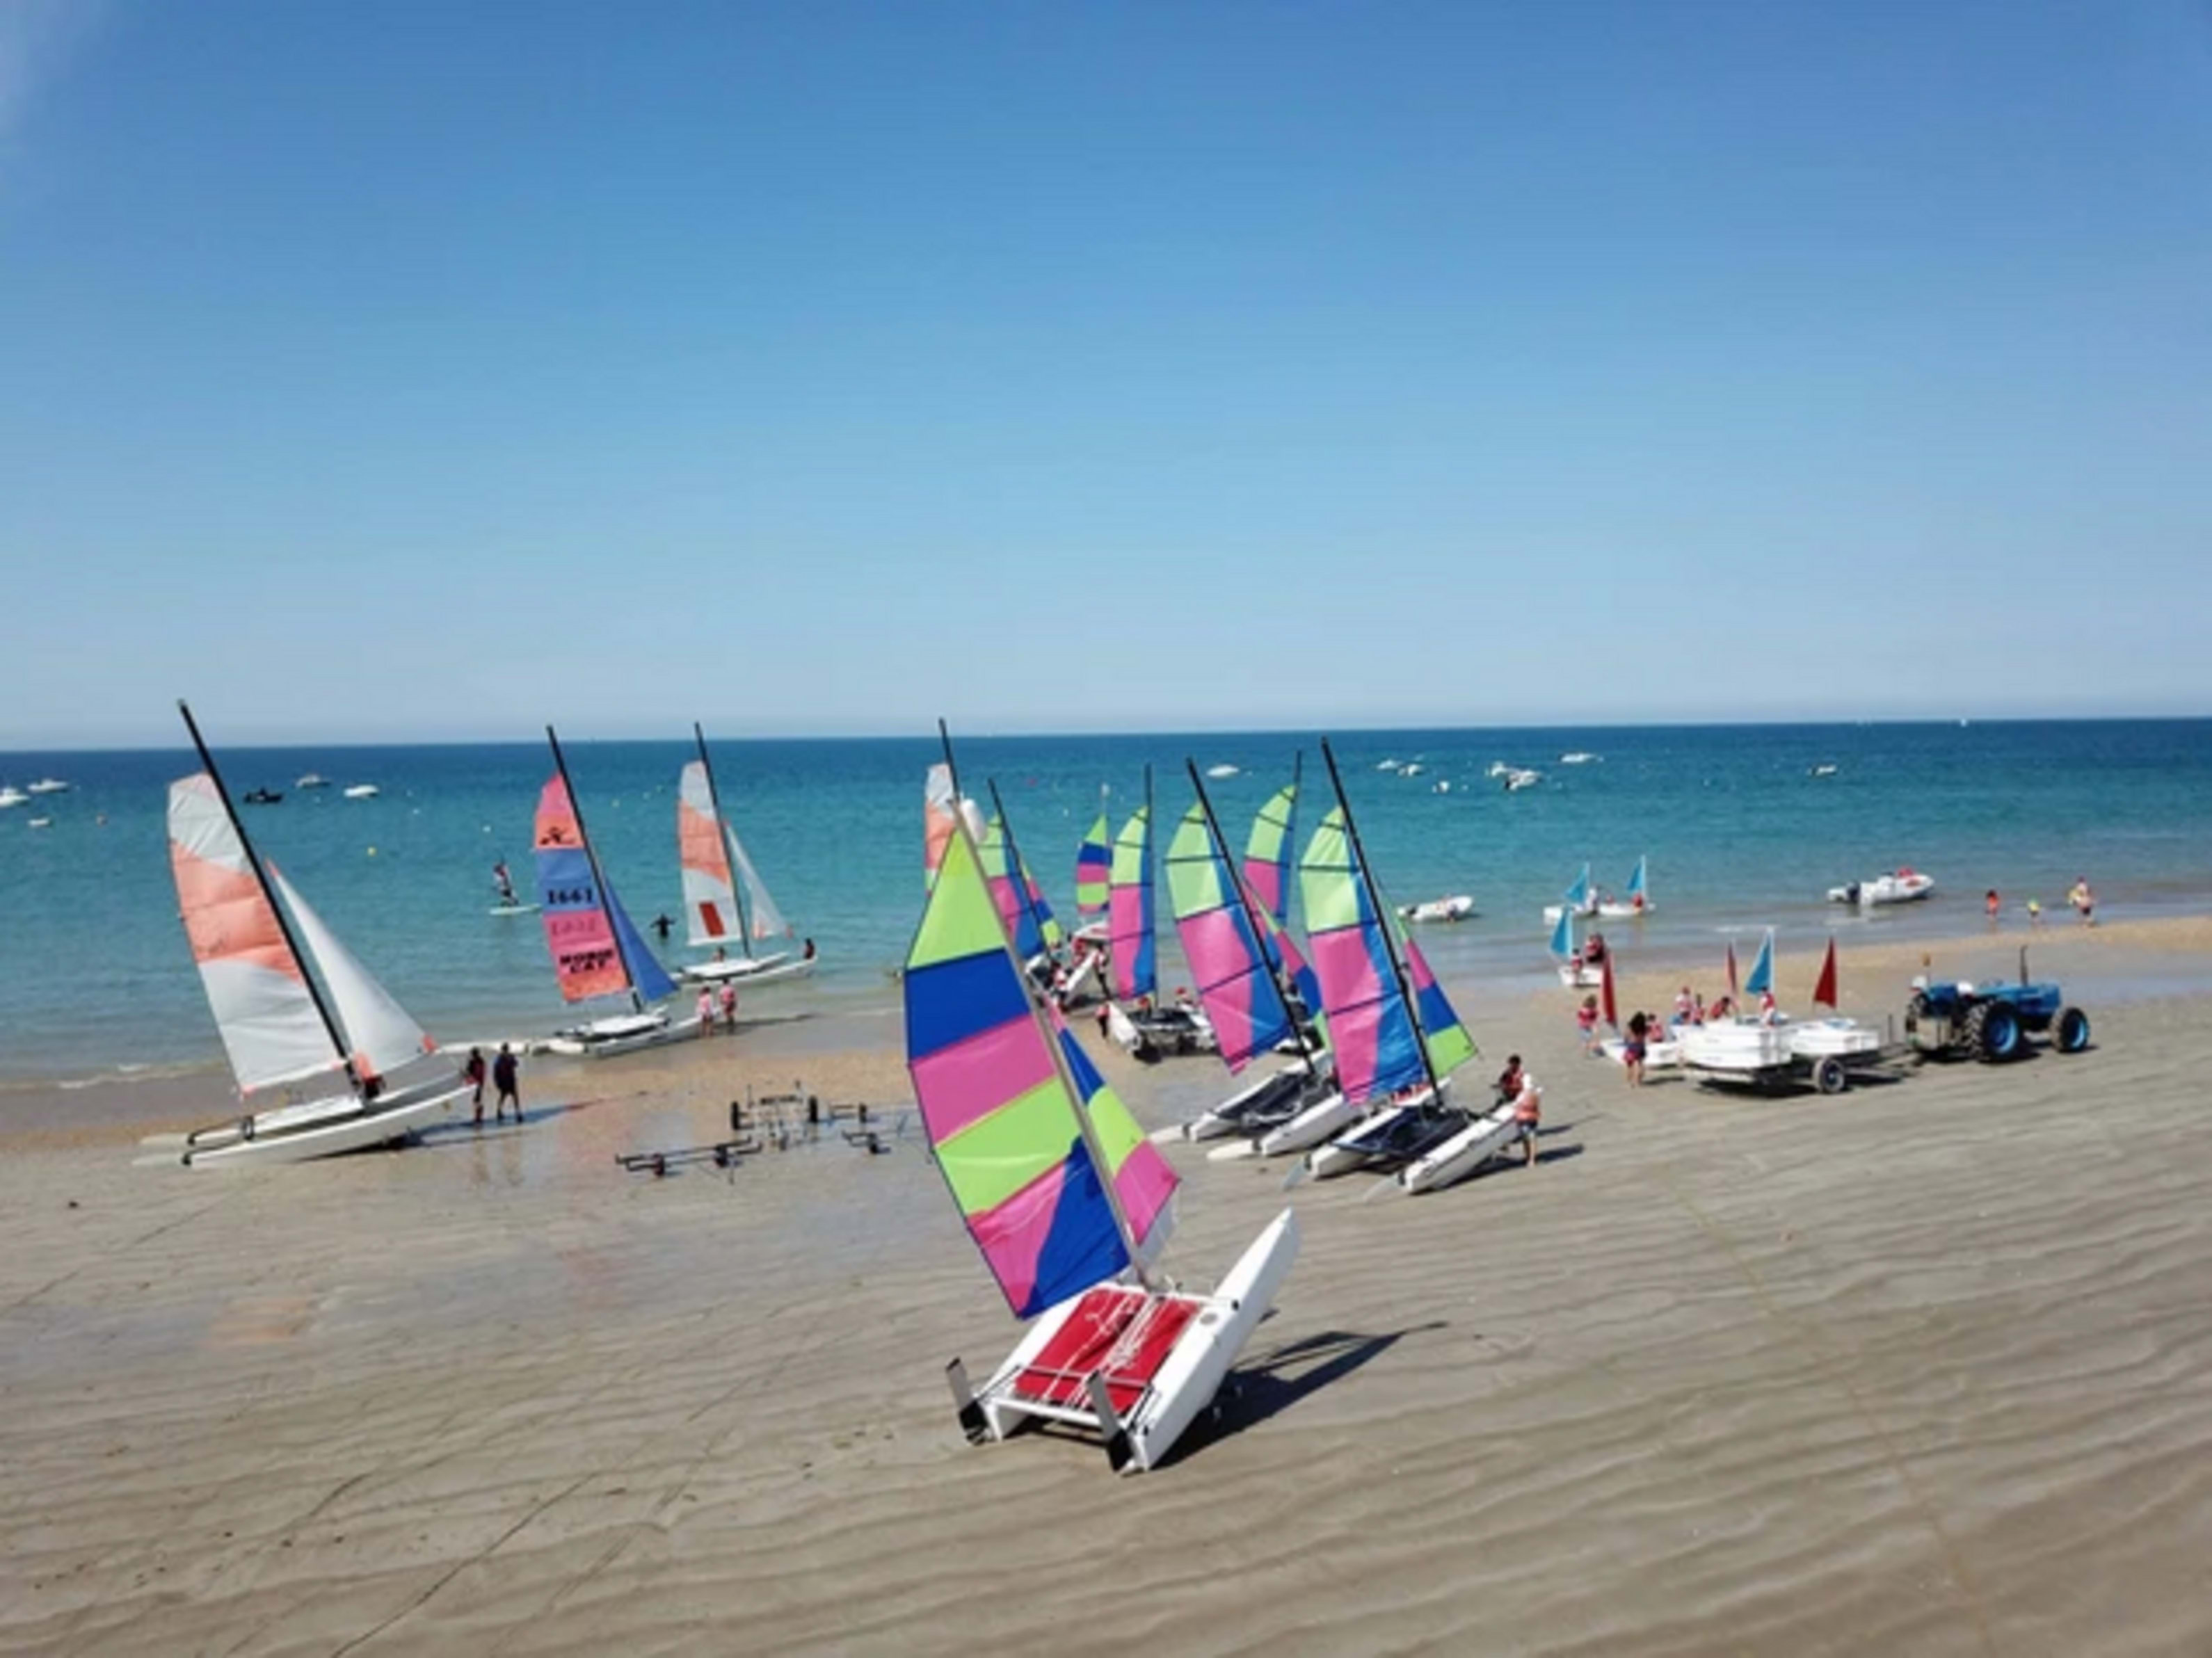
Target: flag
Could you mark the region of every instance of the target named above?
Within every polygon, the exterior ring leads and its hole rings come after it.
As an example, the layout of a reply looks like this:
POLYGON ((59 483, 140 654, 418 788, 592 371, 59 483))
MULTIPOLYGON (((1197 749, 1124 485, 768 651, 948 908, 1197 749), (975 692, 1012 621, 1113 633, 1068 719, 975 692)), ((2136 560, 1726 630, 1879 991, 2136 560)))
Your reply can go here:
POLYGON ((1833 1011, 1838 1007, 1838 963, 1835 941, 1832 936, 1829 939, 1824 962, 1812 998, 1814 1005, 1824 1005, 1833 1011))

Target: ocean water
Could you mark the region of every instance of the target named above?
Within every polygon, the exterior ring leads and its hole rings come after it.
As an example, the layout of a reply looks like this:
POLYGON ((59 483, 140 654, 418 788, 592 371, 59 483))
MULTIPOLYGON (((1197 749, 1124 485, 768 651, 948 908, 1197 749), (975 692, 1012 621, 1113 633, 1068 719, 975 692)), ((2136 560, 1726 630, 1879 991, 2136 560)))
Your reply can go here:
MULTIPOLYGON (((1653 916, 1606 928, 1619 948, 1695 950, 1775 925, 1785 943, 1812 944, 1826 928, 1958 931, 1978 925, 1984 889, 2061 912, 2065 887, 2087 874, 2108 915, 2212 908, 2212 720, 1361 732, 1338 738, 1335 750, 1370 858, 1393 902, 1471 892, 1480 917, 1422 935, 1440 972, 1516 993, 1547 972, 1541 911, 1589 860, 1597 883, 1618 893, 1639 854, 1650 858, 1653 916), (1905 863, 1930 872, 1940 888, 1929 903, 1863 920, 1823 902, 1826 887, 1905 863), (1542 770, 1540 786, 1509 795, 1485 774, 1499 759, 1542 770), (1376 769, 1385 758, 1420 762, 1414 778, 1376 769), (1582 766, 1559 762, 1576 750, 1602 756, 1582 766)), ((216 754, 234 796, 264 785, 285 793, 279 805, 240 808, 251 834, 354 950, 437 1035, 465 1038, 548 1030, 564 1019, 537 917, 491 917, 490 865, 503 856, 527 889, 532 811, 551 762, 542 744, 271 750, 224 748, 216 754), (380 799, 349 802, 339 789, 359 780, 380 785, 380 799), (301 793, 294 780, 312 770, 333 786, 301 793)), ((0 812, 0 1080, 65 1079, 219 1063, 221 1053, 176 915, 163 827, 166 783, 194 768, 183 750, 0 756, 0 782, 58 775, 75 788, 0 812)), ((919 796, 933 738, 726 742, 714 746, 723 800, 781 908, 823 953, 816 982, 750 993, 763 1007, 885 1005, 921 903, 919 796)), ((1316 742, 1284 734, 965 738, 958 752, 966 788, 997 781, 1025 857, 1062 915, 1072 914, 1074 849, 1107 787, 1116 821, 1140 799, 1148 762, 1164 826, 1190 803, 1183 760, 1240 770, 1207 786, 1233 841, 1304 750, 1301 832, 1316 820, 1328 787, 1316 742)), ((610 878, 637 920, 681 914, 673 825, 675 779, 689 743, 566 744, 580 803, 610 878)), ((1162 977, 1172 987, 1181 969, 1162 883, 1162 977)), ((663 958, 686 960, 679 932, 663 958)))

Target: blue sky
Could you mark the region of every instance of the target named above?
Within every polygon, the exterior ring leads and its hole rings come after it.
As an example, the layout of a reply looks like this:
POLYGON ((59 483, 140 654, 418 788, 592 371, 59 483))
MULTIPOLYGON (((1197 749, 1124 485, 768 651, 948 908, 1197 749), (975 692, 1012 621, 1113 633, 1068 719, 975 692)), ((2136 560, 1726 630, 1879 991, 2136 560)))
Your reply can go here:
POLYGON ((235 740, 527 736, 550 717, 576 735, 915 731, 942 711, 969 731, 2212 710, 2212 13, 2201 5, 655 4, 11 3, 0 17, 0 747, 170 739, 179 692, 235 740))

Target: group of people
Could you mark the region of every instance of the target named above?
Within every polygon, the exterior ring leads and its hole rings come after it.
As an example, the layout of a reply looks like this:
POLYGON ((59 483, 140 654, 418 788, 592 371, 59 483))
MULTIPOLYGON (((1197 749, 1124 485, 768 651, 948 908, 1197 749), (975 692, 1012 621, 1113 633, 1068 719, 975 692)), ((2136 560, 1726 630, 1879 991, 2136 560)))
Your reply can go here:
POLYGON ((714 1035, 719 1024, 726 1034, 734 1035, 737 1028, 738 993, 733 982, 725 981, 719 986, 702 986, 699 992, 696 1005, 699 1034, 703 1036, 714 1035))
MULTIPOLYGON (((518 1124, 523 1121, 519 1095, 519 1061, 509 1043, 502 1043, 489 1067, 489 1076, 495 1091, 495 1122, 503 1121, 507 1108, 512 1103, 518 1124)), ((480 1048, 472 1046, 462 1070, 463 1079, 472 1088, 473 1126, 481 1127, 483 1096, 488 1075, 486 1060, 480 1048)))
MULTIPOLYGON (((2095 896, 2086 876, 2079 877, 2068 893, 2067 901, 2085 926, 2094 926, 2095 896)), ((1985 891, 1984 909, 1990 925, 1993 929, 2001 924, 2002 900, 1997 890, 1992 888, 1985 891)), ((2032 928, 2039 928, 2042 924, 2042 908, 2039 899, 2031 896, 2026 901, 2025 908, 2032 928)))

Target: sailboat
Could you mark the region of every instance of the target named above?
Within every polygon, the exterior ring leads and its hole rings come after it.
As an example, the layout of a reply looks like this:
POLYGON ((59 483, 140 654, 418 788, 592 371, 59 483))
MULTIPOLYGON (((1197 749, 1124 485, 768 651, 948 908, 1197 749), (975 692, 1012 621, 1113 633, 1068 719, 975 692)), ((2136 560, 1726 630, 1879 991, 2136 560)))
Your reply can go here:
POLYGON ((1648 857, 1640 856, 1627 881, 1623 897, 1620 900, 1603 899, 1596 906, 1598 914, 1607 919, 1640 919, 1652 913, 1656 907, 1650 900, 1648 886, 1648 857))
POLYGON ((1560 903, 1545 907, 1543 914, 1547 922, 1555 922, 1563 915, 1585 920, 1599 913, 1599 903, 1590 884, 1590 865, 1586 862, 1575 881, 1566 890, 1560 903))
POLYGON ((1015 1317, 1033 1321, 1015 1348, 978 1388, 957 1357, 945 1370, 962 1427, 972 1442, 1003 1439, 1030 1423, 1049 1423, 1096 1435, 1116 1472, 1152 1468, 1213 1397, 1244 1344, 1268 1310, 1298 1247, 1295 1214, 1286 1208, 1263 1230, 1210 1296, 1161 1287, 1152 1265, 1170 1231, 1176 1178, 1054 1011, 1037 1000, 999 917, 972 835, 957 811, 902 977, 908 1062, 923 1125, 954 1202, 1015 1317))
POLYGON ((179 703, 203 769, 171 785, 167 811, 171 860, 184 923, 240 1096, 341 1077, 342 1090, 252 1113, 236 1121, 153 1142, 191 1166, 299 1161, 392 1141, 447 1115, 468 1088, 449 1071, 396 1087, 397 1073, 436 1052, 425 1034, 249 841, 188 707, 179 703))
MULTIPOLYGON (((1105 791, 1102 786, 1100 811, 1078 848, 1075 882, 1079 938, 1095 924, 1103 923, 1109 904, 1112 834, 1105 803, 1105 791)), ((1102 939, 1107 935, 1102 924, 1094 935, 1102 939)))
POLYGON ((1186 762, 1196 798, 1170 841, 1165 859, 1170 899, 1179 936, 1223 1060, 1233 1077, 1243 1072, 1254 1059, 1289 1044, 1299 1056, 1291 1066, 1275 1071, 1182 1127, 1183 1137, 1196 1139, 1235 1133, 1258 1138, 1281 1130, 1294 1119, 1323 1106, 1305 1145, 1342 1126, 1352 1110, 1330 1083, 1327 1056, 1308 1037, 1293 1013, 1283 962, 1268 925, 1237 874, 1194 761, 1186 762))
POLYGON ((1556 910, 1549 950, 1556 959, 1560 983, 1571 989, 1596 989, 1601 981, 1599 966, 1584 961, 1574 941, 1573 913, 1563 908, 1556 910))
POLYGON ((1307 1154, 1306 1169, 1321 1176, 1376 1164, 1390 1168, 1401 1190, 1433 1190, 1462 1178, 1512 1142, 1515 1133, 1510 1103, 1485 1116, 1450 1105, 1443 1097, 1452 1072, 1475 1055, 1474 1045, 1419 950, 1382 896, 1366 859, 1330 748, 1322 746, 1337 800, 1308 844, 1298 870, 1310 943, 1327 1011, 1338 1083, 1348 1102, 1380 1108, 1364 1121, 1307 1154))
POLYGON ((603 1058, 696 1035, 698 1019, 673 1022, 665 1006, 649 1006, 673 996, 676 985, 649 950, 604 875, 574 799, 557 737, 550 725, 547 732, 556 769, 542 791, 535 821, 534 856, 546 938, 562 997, 570 1003, 626 995, 630 1011, 601 1017, 558 1032, 547 1044, 553 1052, 603 1058))
POLYGON ((815 970, 817 958, 811 949, 795 957, 787 950, 755 956, 754 943, 793 937, 793 929, 777 908, 720 805, 719 793, 702 727, 695 722, 694 732, 698 757, 684 765, 680 774, 677 810, 678 850, 689 944, 695 949, 714 949, 714 959, 683 967, 682 976, 695 982, 754 985, 809 975, 815 970), (726 953, 732 944, 740 953, 732 960, 726 953))

